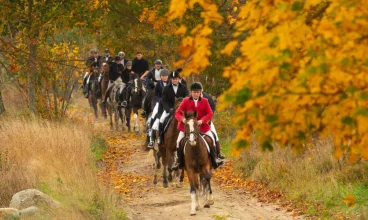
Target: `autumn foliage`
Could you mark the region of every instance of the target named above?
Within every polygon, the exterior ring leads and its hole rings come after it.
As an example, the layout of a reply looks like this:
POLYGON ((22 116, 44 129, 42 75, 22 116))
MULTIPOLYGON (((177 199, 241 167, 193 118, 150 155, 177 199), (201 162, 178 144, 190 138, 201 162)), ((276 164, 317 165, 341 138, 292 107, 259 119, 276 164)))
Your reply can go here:
MULTIPOLYGON (((232 37, 221 52, 225 55, 231 55, 235 50, 238 55, 233 63, 224 68, 223 76, 230 78, 231 86, 222 96, 222 106, 232 105, 236 108, 233 121, 238 127, 236 142, 239 150, 249 145, 252 132, 256 132, 263 149, 272 149, 273 141, 299 149, 312 134, 317 133, 322 136, 333 135, 336 149, 336 157, 340 156, 345 152, 349 153, 351 162, 357 161, 361 157, 368 160, 368 50, 366 46, 368 42, 368 11, 363 0, 322 1, 318 0, 285 1, 279 0, 268 0, 260 1, 250 0, 242 4, 233 0, 237 13, 226 20, 232 24, 233 32, 232 37)), ((168 19, 183 19, 184 13, 189 13, 195 3, 204 9, 201 15, 203 22, 190 31, 185 32, 187 36, 183 39, 180 47, 182 59, 176 64, 181 65, 190 55, 194 57, 186 70, 186 74, 201 72, 210 65, 208 50, 212 43, 211 34, 218 24, 224 21, 219 15, 215 1, 192 0, 180 2, 180 7, 176 7, 179 2, 172 0, 168 19), (199 61, 196 57, 202 57, 199 61)))

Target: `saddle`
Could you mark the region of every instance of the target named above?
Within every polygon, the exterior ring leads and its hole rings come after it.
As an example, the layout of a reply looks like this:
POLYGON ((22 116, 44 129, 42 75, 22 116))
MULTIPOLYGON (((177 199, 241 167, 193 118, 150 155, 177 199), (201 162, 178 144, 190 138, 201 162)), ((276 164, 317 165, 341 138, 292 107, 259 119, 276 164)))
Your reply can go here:
MULTIPOLYGON (((210 153, 211 147, 212 145, 213 147, 213 142, 211 137, 205 134, 201 134, 203 133, 199 134, 203 137, 207 144, 208 149, 208 153, 210 153)), ((187 138, 185 137, 180 141, 179 145, 180 151, 181 149, 184 153, 185 149, 184 150, 185 145, 184 147, 186 140, 187 142, 187 138)))

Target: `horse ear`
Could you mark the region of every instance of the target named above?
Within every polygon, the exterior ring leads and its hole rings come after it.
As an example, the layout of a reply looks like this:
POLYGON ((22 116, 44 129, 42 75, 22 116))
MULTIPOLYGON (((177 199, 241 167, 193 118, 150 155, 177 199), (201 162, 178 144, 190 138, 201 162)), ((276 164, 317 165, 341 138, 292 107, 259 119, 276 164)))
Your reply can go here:
POLYGON ((194 118, 197 118, 197 111, 194 111, 194 118))

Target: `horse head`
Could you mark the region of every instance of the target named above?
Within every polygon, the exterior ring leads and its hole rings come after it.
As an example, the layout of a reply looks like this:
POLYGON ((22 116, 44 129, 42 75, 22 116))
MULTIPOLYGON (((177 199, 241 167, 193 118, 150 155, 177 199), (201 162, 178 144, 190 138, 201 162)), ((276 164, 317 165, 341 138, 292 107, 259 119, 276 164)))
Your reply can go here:
POLYGON ((185 112, 185 114, 184 115, 186 120, 185 125, 185 136, 189 137, 188 141, 191 146, 196 146, 196 145, 198 141, 199 131, 199 127, 197 117, 197 112, 195 111, 193 112, 185 112))

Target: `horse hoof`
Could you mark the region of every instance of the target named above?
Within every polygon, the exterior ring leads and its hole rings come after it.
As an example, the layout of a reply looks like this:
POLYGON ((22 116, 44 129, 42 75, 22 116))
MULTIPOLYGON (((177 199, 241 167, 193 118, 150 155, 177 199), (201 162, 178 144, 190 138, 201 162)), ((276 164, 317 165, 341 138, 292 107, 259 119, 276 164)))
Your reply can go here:
POLYGON ((207 203, 209 205, 213 205, 214 204, 214 200, 208 200, 207 203))
POLYGON ((197 205, 195 209, 197 211, 201 210, 200 209, 199 205, 197 205))
POLYGON ((168 181, 171 182, 173 181, 173 179, 172 175, 169 175, 168 177, 168 181))
POLYGON ((196 210, 191 210, 190 213, 191 217, 192 216, 196 215, 196 210))
POLYGON ((168 183, 163 183, 163 187, 166 188, 168 188, 168 183))
POLYGON ((155 185, 157 184, 157 180, 155 179, 153 182, 154 186, 155 185))
POLYGON ((157 163, 156 168, 159 169, 161 168, 161 163, 157 163))
POLYGON ((210 208, 210 205, 209 204, 205 204, 204 207, 205 208, 210 208))

